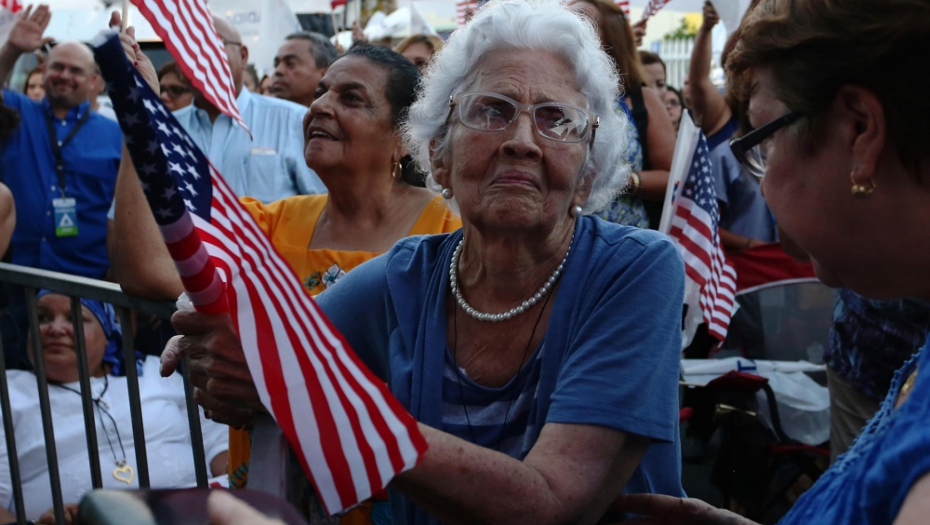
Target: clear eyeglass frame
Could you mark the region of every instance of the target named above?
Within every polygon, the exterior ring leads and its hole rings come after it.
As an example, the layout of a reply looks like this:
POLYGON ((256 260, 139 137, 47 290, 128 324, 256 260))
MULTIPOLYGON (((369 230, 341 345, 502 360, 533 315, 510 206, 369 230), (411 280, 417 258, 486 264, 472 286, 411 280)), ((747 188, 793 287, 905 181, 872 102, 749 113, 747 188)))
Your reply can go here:
POLYGON ((583 142, 589 138, 592 146, 600 118, 594 113, 571 104, 556 102, 546 102, 535 104, 523 104, 503 95, 487 92, 462 92, 450 97, 450 107, 446 122, 456 113, 460 121, 465 127, 481 131, 497 132, 509 128, 522 112, 530 115, 536 133, 542 137, 553 141, 571 143, 583 142), (513 111, 509 118, 505 115, 499 116, 500 123, 493 124, 487 119, 483 122, 468 111, 487 99, 508 104, 513 111), (560 117, 548 124, 546 119, 537 113, 541 110, 552 109, 560 117))
POLYGON ((799 119, 803 115, 792 111, 754 130, 739 138, 731 140, 729 145, 735 157, 748 172, 758 178, 764 177, 766 170, 766 153, 763 146, 763 141, 771 136, 783 127, 792 123, 799 119))

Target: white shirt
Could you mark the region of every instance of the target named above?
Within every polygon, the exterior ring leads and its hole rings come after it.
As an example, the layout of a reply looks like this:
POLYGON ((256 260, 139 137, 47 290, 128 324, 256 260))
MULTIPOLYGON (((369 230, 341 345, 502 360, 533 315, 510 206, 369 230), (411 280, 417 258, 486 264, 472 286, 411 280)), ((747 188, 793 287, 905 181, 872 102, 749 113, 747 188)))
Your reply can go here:
POLYGON ((243 88, 236 99, 240 114, 252 133, 253 140, 236 121, 221 113, 213 123, 206 112, 193 104, 172 113, 237 195, 253 197, 267 204, 292 195, 326 193, 326 188, 316 174, 305 164, 302 120, 308 108, 291 102, 250 93, 247 89, 243 88))
MULTIPOLYGON (((159 358, 148 356, 143 366, 143 374, 140 378, 140 392, 151 488, 192 487, 196 482, 182 379, 178 373, 163 379, 159 373, 159 358)), ((26 514, 28 519, 34 519, 53 506, 35 374, 27 371, 11 370, 7 373, 26 514)), ((107 489, 139 489, 138 472, 133 437, 126 377, 108 376, 109 385, 101 401, 116 421, 116 429, 107 415, 94 410, 103 487, 107 489), (134 474, 131 486, 119 481, 112 475, 116 465, 114 454, 122 460, 123 455, 117 437, 117 429, 125 451, 127 464, 133 467, 134 474), (107 433, 112 444, 112 451, 107 439, 107 433)), ((77 503, 92 487, 80 395, 49 384, 49 393, 64 503, 77 503)), ((228 427, 205 419, 201 411, 205 456, 208 462, 228 448, 228 427)), ((0 426, 0 505, 15 514, 5 434, 0 426)), ((98 398, 106 385, 103 377, 90 379, 93 398, 98 398)), ((80 391, 77 382, 65 386, 80 391)))

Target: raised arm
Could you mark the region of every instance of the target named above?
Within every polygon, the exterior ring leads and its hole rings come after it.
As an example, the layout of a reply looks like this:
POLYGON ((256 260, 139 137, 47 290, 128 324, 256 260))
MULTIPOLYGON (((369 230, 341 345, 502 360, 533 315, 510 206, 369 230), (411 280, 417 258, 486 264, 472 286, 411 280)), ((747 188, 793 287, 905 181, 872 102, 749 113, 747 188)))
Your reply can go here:
POLYGON ((4 184, 0 182, 0 258, 5 254, 10 242, 16 223, 16 215, 15 202, 12 194, 8 187, 4 184))
POLYGON ((732 118, 732 113, 723 94, 713 85, 710 79, 710 73, 712 53, 712 32, 714 27, 719 21, 719 17, 711 3, 707 1, 704 5, 703 12, 704 17, 703 23, 696 36, 689 68, 689 77, 691 93, 691 105, 690 109, 695 123, 699 125, 704 133, 709 136, 722 128, 732 118))
POLYGON ((0 85, 4 84, 10 75, 19 57, 24 53, 36 51, 55 39, 42 36, 51 18, 51 14, 48 6, 43 4, 38 6, 34 11, 31 5, 18 14, 6 41, 0 49, 0 85))
POLYGON ((111 241, 111 263, 116 279, 126 294, 153 299, 176 299, 183 290, 183 286, 145 197, 136 171, 131 161, 128 150, 124 147, 116 187, 116 202, 111 241))

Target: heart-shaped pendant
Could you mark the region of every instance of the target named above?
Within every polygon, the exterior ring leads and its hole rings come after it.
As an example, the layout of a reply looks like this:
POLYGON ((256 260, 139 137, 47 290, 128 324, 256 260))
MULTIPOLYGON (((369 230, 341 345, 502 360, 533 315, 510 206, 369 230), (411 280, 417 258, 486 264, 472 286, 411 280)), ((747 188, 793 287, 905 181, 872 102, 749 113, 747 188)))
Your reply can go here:
POLYGON ((122 465, 114 469, 112 473, 114 478, 119 481, 128 484, 126 485, 131 485, 134 478, 134 470, 131 466, 127 465, 122 465))

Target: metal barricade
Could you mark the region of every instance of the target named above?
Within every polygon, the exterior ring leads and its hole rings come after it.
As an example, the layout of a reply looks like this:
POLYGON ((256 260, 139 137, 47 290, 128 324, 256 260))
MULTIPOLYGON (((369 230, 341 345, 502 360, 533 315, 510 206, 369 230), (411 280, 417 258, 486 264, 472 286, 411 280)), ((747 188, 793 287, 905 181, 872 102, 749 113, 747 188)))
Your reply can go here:
MULTIPOLYGON (((25 295, 34 355, 34 371, 36 375, 55 519, 58 524, 65 523, 52 416, 48 393, 48 385, 36 306, 36 291, 46 289, 71 297, 71 312, 81 312, 80 298, 86 298, 112 304, 116 309, 122 330, 124 359, 127 364, 136 362, 130 311, 135 310, 168 320, 175 309, 172 302, 153 302, 124 295, 118 284, 4 263, 0 263, 0 281, 23 287, 25 295)), ((102 487, 102 480, 88 365, 81 316, 72 314, 72 318, 78 363, 78 371, 92 486, 96 489, 102 487)), ((0 342, 0 414, 2 412, 17 523, 25 525, 26 521, 20 471, 15 439, 3 347, 0 342)), ((126 366, 126 372, 139 488, 149 488, 150 483, 139 388, 138 372, 135 366, 126 366)), ((198 408, 194 400, 186 365, 182 361, 181 372, 183 376, 197 486, 206 487, 208 480, 198 408)))

